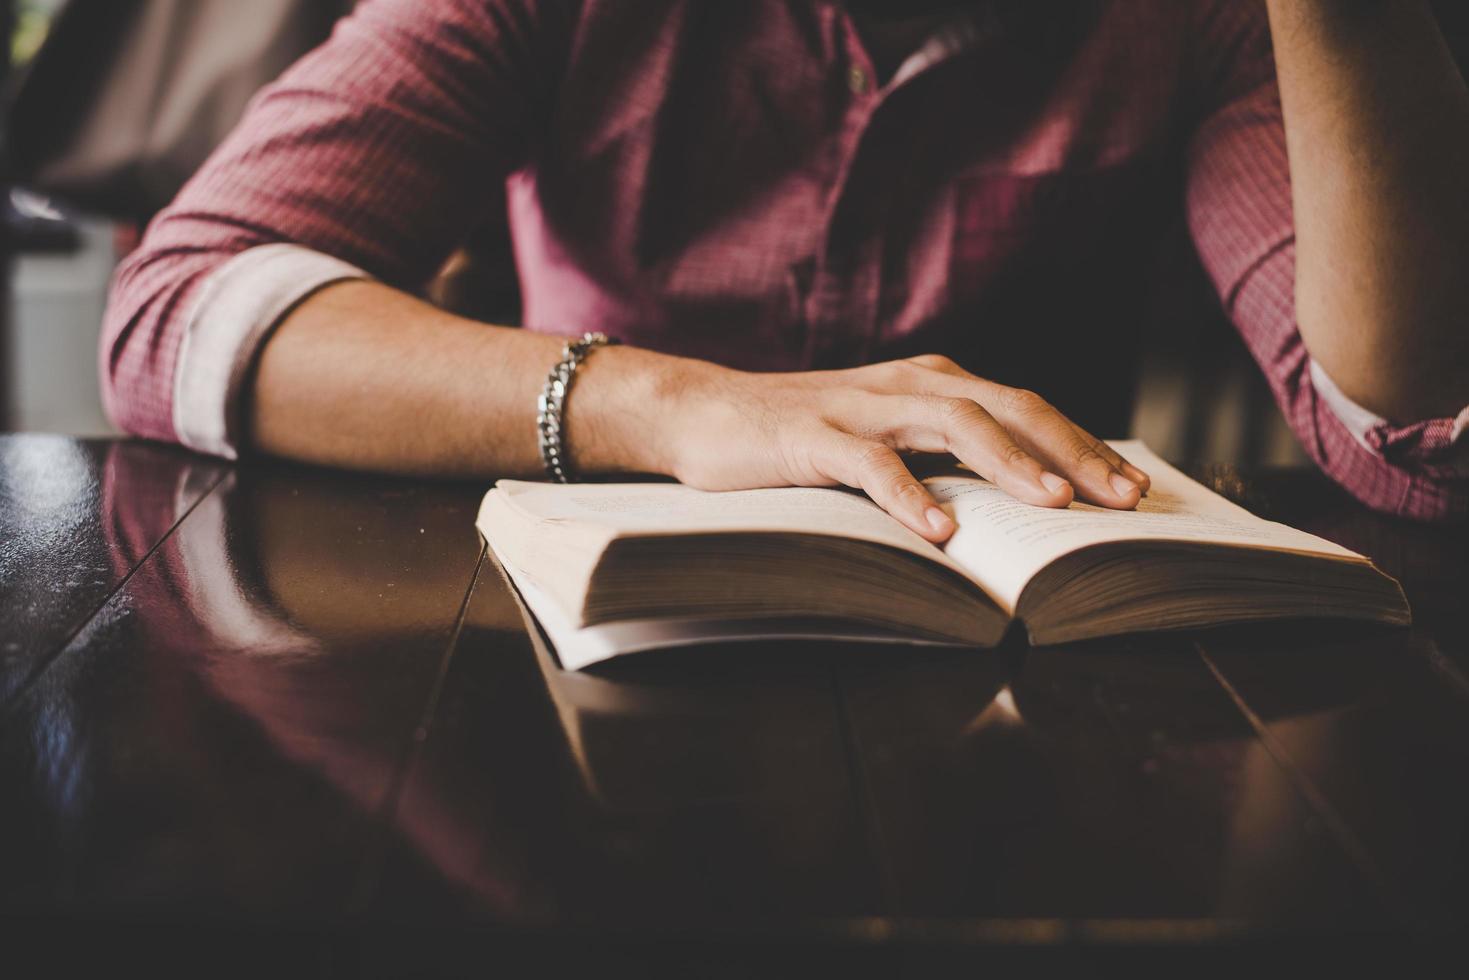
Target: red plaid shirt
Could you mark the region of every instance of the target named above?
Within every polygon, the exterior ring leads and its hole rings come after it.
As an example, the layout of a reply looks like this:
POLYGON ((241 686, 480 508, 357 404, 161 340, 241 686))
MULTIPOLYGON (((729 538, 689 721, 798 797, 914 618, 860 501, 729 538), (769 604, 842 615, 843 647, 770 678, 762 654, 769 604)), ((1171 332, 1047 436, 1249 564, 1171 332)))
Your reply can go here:
POLYGON ((1349 404, 1311 363, 1294 324, 1294 246, 1283 126, 1263 5, 1232 0, 1099 0, 1080 15, 1008 22, 975 3, 881 84, 848 15, 830 0, 645 0, 366 0, 327 42, 259 96, 243 123, 155 223, 116 277, 101 350, 104 392, 115 421, 132 432, 230 455, 238 438, 243 379, 262 339, 292 304, 327 281, 362 274, 417 291, 479 224, 509 221, 528 329, 569 334, 597 328, 637 344, 764 370, 831 367, 937 350, 1001 382, 1034 388, 1093 430, 1118 433, 1128 424, 1137 351, 1139 301, 1160 236, 1185 220, 1201 261, 1299 437, 1319 466, 1369 506, 1422 519, 1462 518, 1469 510, 1463 416, 1392 427, 1349 404))

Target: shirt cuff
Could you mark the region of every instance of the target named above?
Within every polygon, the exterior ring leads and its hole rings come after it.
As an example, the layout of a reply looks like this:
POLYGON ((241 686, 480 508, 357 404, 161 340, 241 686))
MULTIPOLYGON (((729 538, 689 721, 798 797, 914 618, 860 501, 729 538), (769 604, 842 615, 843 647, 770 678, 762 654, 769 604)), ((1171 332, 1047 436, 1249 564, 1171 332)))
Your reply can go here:
POLYGON ((277 324, 296 306, 322 287, 345 280, 370 278, 365 272, 336 258, 293 244, 272 244, 247 249, 211 272, 187 321, 175 369, 172 408, 172 423, 178 440, 191 449, 235 460, 241 435, 243 385, 260 347, 277 324))
POLYGON ((1456 416, 1426 420, 1405 425, 1396 425, 1353 401, 1336 384, 1317 362, 1311 360, 1309 368, 1311 382, 1319 397, 1359 444, 1374 455, 1398 462, 1409 462, 1446 475, 1469 476, 1469 406, 1456 416))

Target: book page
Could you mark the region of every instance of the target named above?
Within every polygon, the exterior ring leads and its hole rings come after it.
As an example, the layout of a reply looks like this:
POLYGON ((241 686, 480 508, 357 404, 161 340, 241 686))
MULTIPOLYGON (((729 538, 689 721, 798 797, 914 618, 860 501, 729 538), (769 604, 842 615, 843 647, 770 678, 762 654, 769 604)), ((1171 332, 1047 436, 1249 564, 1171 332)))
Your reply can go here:
POLYGON ((939 549, 887 514, 863 494, 844 490, 816 488, 769 488, 741 491, 707 492, 672 483, 559 485, 503 480, 495 485, 515 507, 537 520, 589 524, 607 528, 620 537, 742 532, 806 533, 862 540, 897 548, 937 562, 969 579, 974 577, 939 549))
POLYGON ((735 619, 670 618, 627 620, 580 627, 570 620, 553 598, 540 589, 528 575, 510 563, 501 564, 545 632, 562 667, 573 671, 626 654, 664 648, 721 643, 784 640, 838 641, 932 647, 954 647, 962 644, 920 638, 875 626, 844 624, 818 618, 778 617, 735 619))
POLYGON ((1065 509, 1048 509, 1020 503, 992 484, 976 477, 940 476, 923 481, 960 527, 945 548, 949 555, 973 572, 976 580, 1012 615, 1024 586, 1039 571, 1058 557, 1088 546, 1110 542, 1158 540, 1198 542, 1307 553, 1363 561, 1356 553, 1306 532, 1261 519, 1206 488, 1157 457, 1139 441, 1118 441, 1110 444, 1151 477, 1152 486, 1135 511, 1118 511, 1077 502, 1065 509))

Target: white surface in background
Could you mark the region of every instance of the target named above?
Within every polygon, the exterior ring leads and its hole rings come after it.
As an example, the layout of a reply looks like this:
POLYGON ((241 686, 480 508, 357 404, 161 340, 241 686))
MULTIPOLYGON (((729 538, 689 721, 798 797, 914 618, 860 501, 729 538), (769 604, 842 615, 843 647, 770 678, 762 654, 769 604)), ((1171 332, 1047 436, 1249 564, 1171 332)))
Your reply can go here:
POLYGON ((78 252, 19 255, 14 265, 7 358, 3 361, 9 375, 0 389, 9 393, 8 427, 17 431, 37 431, 79 436, 105 435, 115 432, 102 411, 98 377, 98 342, 108 283, 114 264, 112 225, 100 221, 87 221, 81 227, 82 243, 78 252))

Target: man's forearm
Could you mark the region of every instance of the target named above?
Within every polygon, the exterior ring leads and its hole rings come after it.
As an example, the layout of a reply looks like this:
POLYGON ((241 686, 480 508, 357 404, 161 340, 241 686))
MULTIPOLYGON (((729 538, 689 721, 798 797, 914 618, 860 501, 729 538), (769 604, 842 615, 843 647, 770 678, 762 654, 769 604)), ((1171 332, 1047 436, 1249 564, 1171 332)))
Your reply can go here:
MULTIPOLYGON (((628 347, 600 348, 578 368, 564 418, 566 444, 575 469, 588 473, 634 471, 666 474, 703 489, 844 485, 860 489, 919 535, 942 542, 955 527, 899 456, 903 452, 949 453, 1020 500, 1043 506, 1065 506, 1077 497, 1108 507, 1135 508, 1149 478, 1104 442, 1080 429, 1036 395, 979 378, 938 355, 838 371, 759 375, 628 347)), ((264 347, 250 394, 250 444, 264 452, 323 464, 401 473, 480 477, 541 474, 534 418, 536 400, 548 370, 560 357, 562 339, 466 321, 380 284, 352 280, 317 291, 281 323, 264 347)))
POLYGON ((1457 413, 1469 402, 1469 112, 1469 95, 1425 0, 1268 0, 1290 160, 1297 244, 1297 320, 1308 351, 1351 399, 1395 422, 1457 413))
MULTIPOLYGON (((349 282, 326 288, 301 304, 277 330, 263 349, 250 400, 250 444, 263 451, 299 460, 359 469, 429 475, 538 476, 543 474, 535 431, 535 404, 547 372, 558 359, 565 339, 461 319, 379 283, 349 282)), ((650 430, 653 390, 672 359, 638 349, 600 349, 578 369, 566 437, 580 468, 587 472, 659 469, 655 446, 635 437, 650 430)))

